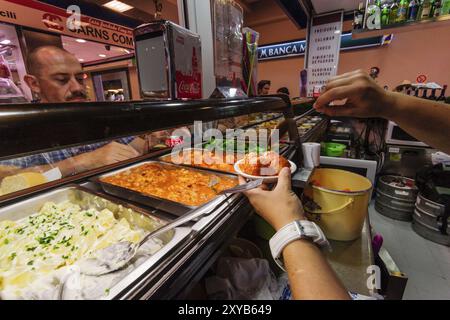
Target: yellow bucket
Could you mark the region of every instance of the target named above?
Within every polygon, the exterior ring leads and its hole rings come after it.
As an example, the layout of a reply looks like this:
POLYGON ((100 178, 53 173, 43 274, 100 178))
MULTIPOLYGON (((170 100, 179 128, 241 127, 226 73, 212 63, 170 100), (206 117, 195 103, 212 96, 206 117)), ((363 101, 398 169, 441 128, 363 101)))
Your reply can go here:
POLYGON ((310 212, 305 208, 307 215, 310 220, 315 222, 320 226, 327 238, 335 240, 348 241, 356 239, 360 236, 364 222, 368 212, 369 197, 372 189, 372 183, 366 178, 351 172, 335 169, 321 168, 315 170, 311 178, 311 182, 304 192, 311 199, 321 208, 310 212))

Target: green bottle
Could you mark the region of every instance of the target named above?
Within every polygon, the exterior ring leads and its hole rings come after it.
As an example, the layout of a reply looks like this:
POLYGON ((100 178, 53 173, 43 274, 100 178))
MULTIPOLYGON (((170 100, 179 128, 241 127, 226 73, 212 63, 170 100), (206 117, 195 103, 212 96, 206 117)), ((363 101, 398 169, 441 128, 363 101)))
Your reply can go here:
POLYGON ((385 4, 382 9, 381 14, 381 25, 384 26, 388 25, 389 23, 389 16, 390 12, 389 5, 385 4))
POLYGON ((394 0, 394 1, 391 6, 389 16, 389 23, 395 23, 397 18, 399 6, 398 3, 398 1, 394 0))
POLYGON ((405 22, 407 19, 407 12, 409 4, 410 3, 406 0, 401 0, 398 6, 398 8, 396 22, 399 23, 405 22))
POLYGON ((445 15, 450 14, 450 0, 444 0, 442 6, 441 11, 441 15, 445 15))

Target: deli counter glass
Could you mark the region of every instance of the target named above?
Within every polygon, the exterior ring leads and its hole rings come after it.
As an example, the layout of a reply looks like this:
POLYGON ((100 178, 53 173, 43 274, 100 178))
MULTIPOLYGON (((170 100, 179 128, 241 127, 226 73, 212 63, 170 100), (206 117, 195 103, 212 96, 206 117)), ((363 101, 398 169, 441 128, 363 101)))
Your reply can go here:
MULTIPOLYGON (((261 98, 229 100, 213 99, 208 100, 65 104, 21 104, 0 106, 0 299, 170 299, 189 298, 196 286, 208 272, 236 235, 242 233, 254 213, 247 199, 241 194, 219 195, 220 191, 238 184, 233 165, 214 163, 174 163, 170 157, 181 142, 194 158, 197 151, 210 146, 239 154, 262 150, 274 144, 233 143, 241 138, 222 139, 207 137, 195 138, 199 126, 194 126, 194 121, 202 121, 201 129, 234 129, 244 135, 250 129, 269 131, 268 139, 272 140, 272 129, 279 129, 278 152, 302 169, 301 142, 321 140, 329 119, 310 110, 296 116, 289 101, 279 95, 261 98), (193 212, 198 213, 198 219, 181 225, 145 243, 129 263, 119 270, 101 275, 92 275, 79 265, 97 252, 119 242, 137 243, 147 234, 180 217, 193 212)), ((370 256, 358 252, 366 250, 368 237, 363 236, 361 241, 347 245, 338 243, 332 261, 343 274, 352 272, 348 277, 351 282, 365 283, 365 264, 370 264, 370 256), (340 257, 356 254, 365 263, 341 261, 340 257)))

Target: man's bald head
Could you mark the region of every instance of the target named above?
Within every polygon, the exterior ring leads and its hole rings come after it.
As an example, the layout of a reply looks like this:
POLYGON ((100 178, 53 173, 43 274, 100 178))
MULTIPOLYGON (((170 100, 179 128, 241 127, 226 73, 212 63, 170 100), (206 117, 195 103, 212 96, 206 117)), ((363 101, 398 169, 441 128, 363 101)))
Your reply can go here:
POLYGON ((87 101, 86 90, 84 81, 85 77, 81 65, 75 56, 64 49, 53 46, 44 46, 38 48, 31 52, 28 58, 28 75, 24 77, 26 82, 33 92, 40 97, 41 102, 58 102, 81 101, 87 101))
POLYGON ((78 60, 76 58, 73 54, 62 48, 54 46, 42 46, 33 50, 28 56, 28 68, 29 74, 34 75, 38 75, 39 73, 46 64, 48 58, 51 57, 51 59, 60 60, 70 60, 75 62, 79 64, 78 60))

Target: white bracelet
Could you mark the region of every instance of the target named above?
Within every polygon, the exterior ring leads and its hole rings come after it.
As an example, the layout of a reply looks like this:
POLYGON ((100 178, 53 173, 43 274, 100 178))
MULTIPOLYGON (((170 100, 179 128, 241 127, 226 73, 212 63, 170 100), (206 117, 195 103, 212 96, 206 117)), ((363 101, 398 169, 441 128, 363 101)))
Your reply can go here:
POLYGON ((282 256, 282 252, 287 245, 292 242, 299 239, 305 239, 310 241, 316 244, 322 248, 327 248, 331 251, 331 246, 320 228, 313 222, 305 220, 296 220, 286 225, 282 228, 270 239, 269 243, 272 255, 275 261, 281 269, 285 270, 284 265, 281 258, 282 256))

